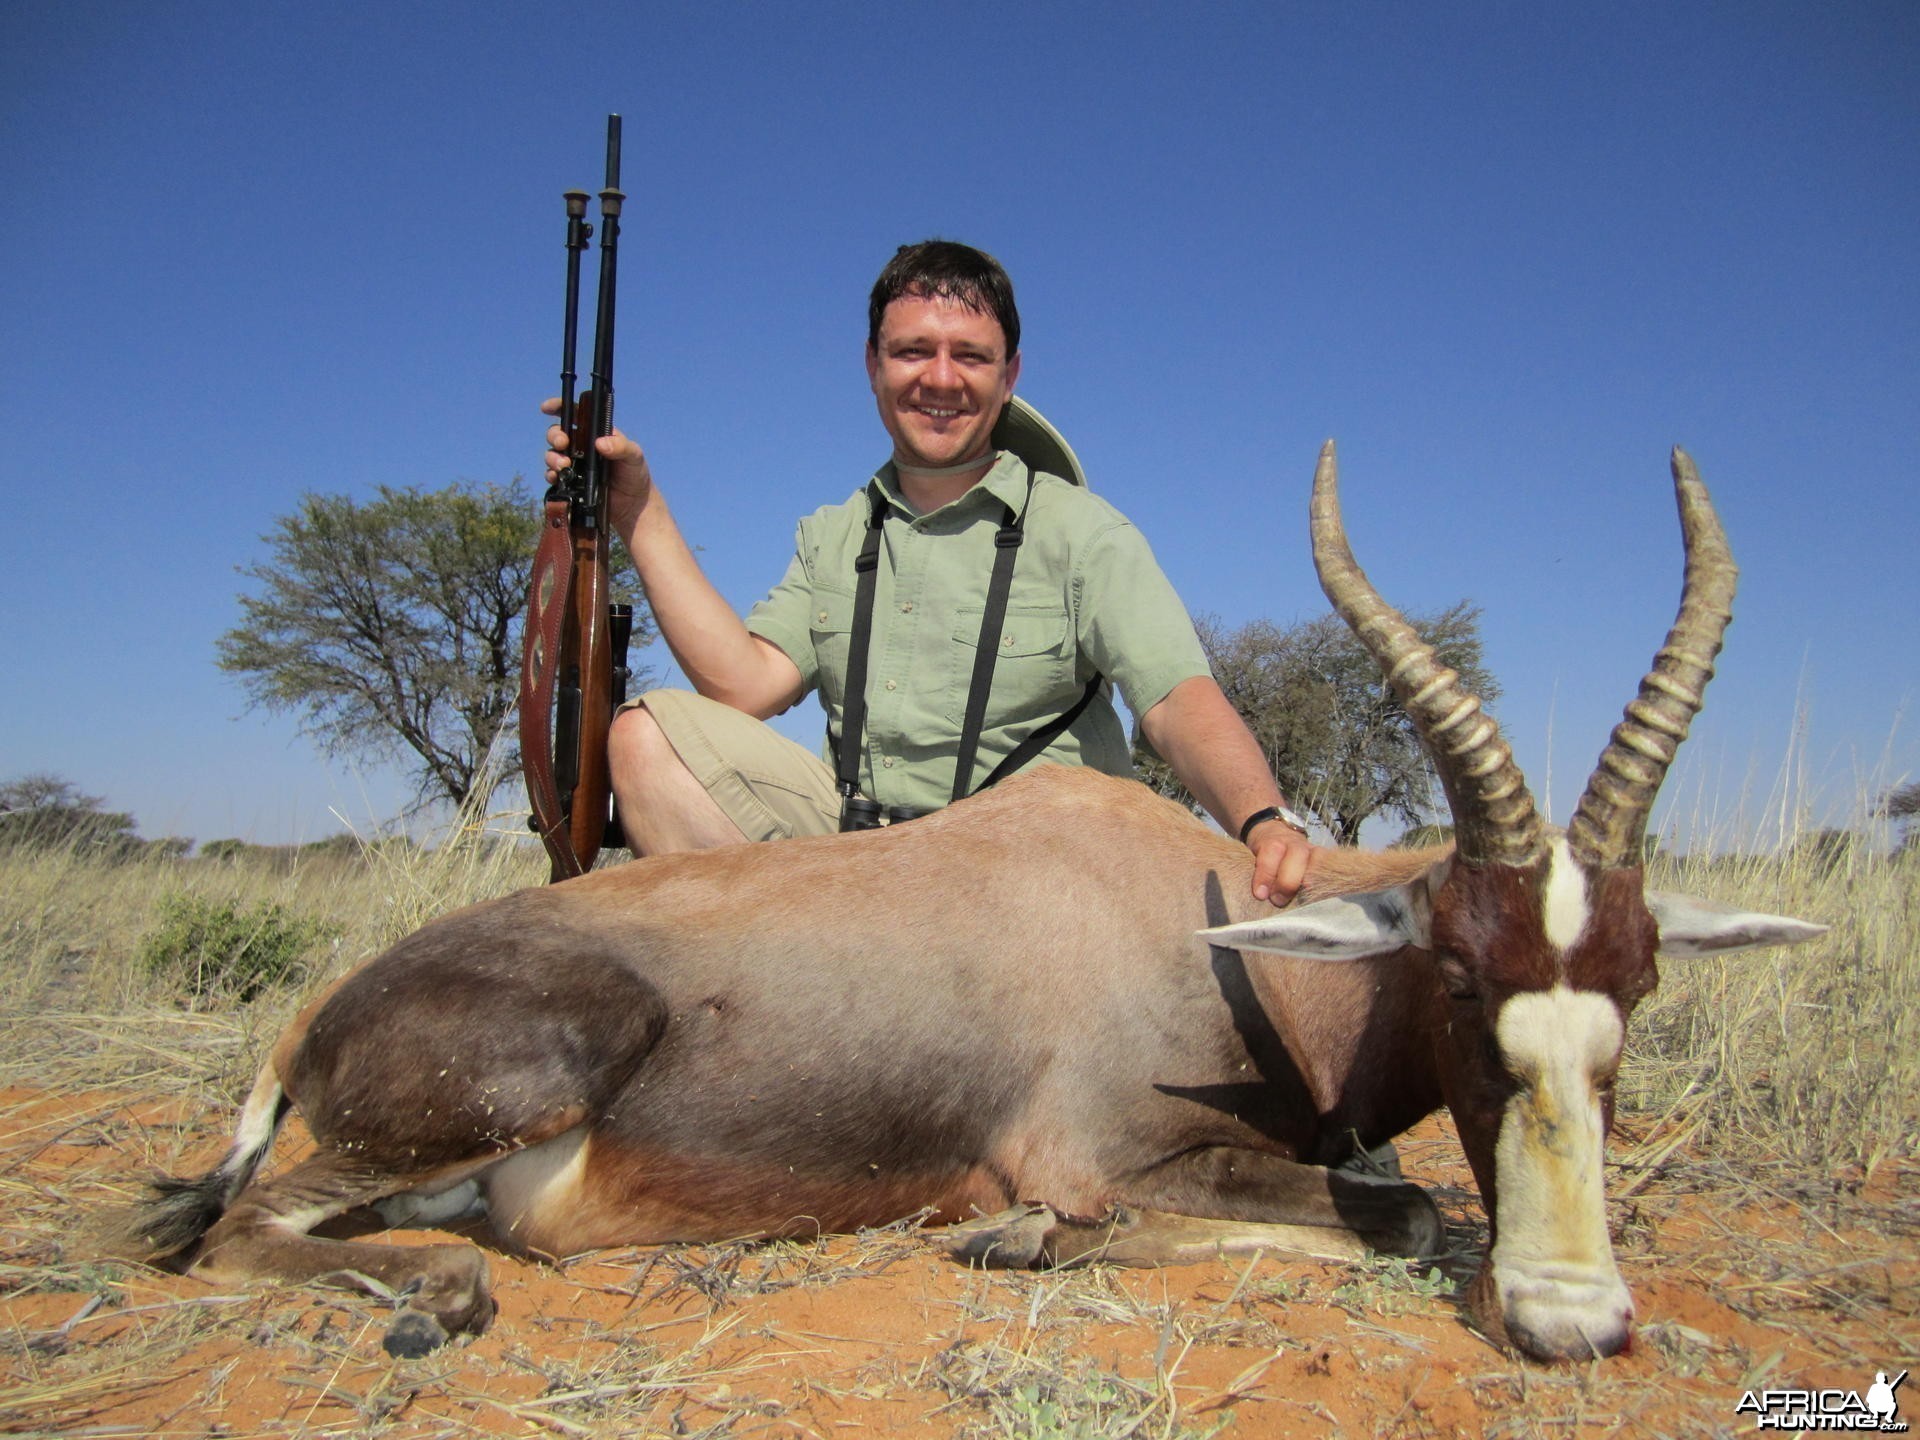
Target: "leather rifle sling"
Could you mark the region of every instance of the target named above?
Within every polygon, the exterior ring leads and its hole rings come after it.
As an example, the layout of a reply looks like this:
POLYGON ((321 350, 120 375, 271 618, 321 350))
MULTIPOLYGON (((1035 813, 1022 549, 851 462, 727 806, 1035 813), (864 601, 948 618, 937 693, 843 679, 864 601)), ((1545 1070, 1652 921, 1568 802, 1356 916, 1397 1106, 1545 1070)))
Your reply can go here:
POLYGON ((553 735, 562 629, 571 605, 573 570, 569 503, 563 498, 546 501, 544 528, 534 561, 525 629, 519 712, 524 774, 535 828, 550 856, 556 881, 585 873, 572 846, 567 815, 554 776, 553 735))

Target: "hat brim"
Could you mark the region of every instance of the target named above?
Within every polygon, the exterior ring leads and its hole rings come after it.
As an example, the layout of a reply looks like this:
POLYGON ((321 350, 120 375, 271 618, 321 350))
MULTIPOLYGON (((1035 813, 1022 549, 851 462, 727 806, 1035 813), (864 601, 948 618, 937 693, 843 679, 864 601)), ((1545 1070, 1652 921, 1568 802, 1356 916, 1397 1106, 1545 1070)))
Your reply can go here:
POLYGON ((1009 399, 993 429, 991 443, 997 448, 1010 451, 1037 471, 1052 473, 1084 488, 1089 488, 1086 476, 1071 446, 1039 411, 1016 394, 1009 399))

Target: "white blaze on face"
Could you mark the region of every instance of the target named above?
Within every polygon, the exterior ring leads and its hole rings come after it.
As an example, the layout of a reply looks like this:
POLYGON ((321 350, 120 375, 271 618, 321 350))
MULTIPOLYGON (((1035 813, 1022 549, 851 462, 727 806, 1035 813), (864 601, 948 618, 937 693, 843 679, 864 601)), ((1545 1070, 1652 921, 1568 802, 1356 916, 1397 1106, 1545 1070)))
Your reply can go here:
POLYGON ((1544 926, 1547 940, 1563 953, 1571 948, 1585 928, 1589 915, 1589 900, 1585 872, 1572 858, 1564 837, 1557 837, 1550 843, 1549 866, 1544 892, 1544 926))
MULTIPOLYGON (((1501 1007, 1495 1027, 1502 1058, 1520 1086, 1507 1104, 1496 1143, 1498 1235, 1490 1260, 1503 1314, 1515 1336, 1524 1334, 1550 1353, 1578 1356, 1613 1353, 1631 1328, 1632 1301, 1613 1263, 1605 1212, 1603 1180, 1603 1116, 1599 1080, 1613 1071, 1623 1039, 1622 1018, 1612 998, 1562 987, 1514 995, 1501 1007)), ((1555 925, 1549 880, 1549 930, 1555 925)))

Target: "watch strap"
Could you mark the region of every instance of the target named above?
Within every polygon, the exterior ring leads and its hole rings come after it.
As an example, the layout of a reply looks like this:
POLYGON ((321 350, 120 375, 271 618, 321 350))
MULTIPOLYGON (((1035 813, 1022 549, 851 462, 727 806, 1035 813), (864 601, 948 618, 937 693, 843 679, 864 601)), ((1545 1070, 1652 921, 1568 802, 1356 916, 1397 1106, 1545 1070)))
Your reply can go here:
POLYGON ((1303 818, 1286 806, 1269 806, 1258 810, 1246 818, 1239 830, 1239 841, 1244 844, 1255 827, 1270 820, 1278 820, 1304 835, 1308 834, 1307 824, 1303 818))

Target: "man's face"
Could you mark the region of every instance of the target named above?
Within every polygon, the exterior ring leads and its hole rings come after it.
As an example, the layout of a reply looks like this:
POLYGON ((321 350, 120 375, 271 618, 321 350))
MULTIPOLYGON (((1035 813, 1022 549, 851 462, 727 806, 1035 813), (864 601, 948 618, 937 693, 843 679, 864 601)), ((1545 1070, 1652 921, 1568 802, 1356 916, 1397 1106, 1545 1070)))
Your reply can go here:
POLYGON ((881 418, 894 443, 896 461, 923 467, 949 466, 985 454, 994 423, 1013 390, 1019 367, 1019 357, 1007 357, 1004 332, 997 320, 954 299, 909 297, 892 301, 883 312, 877 343, 866 351, 867 368, 881 418))

